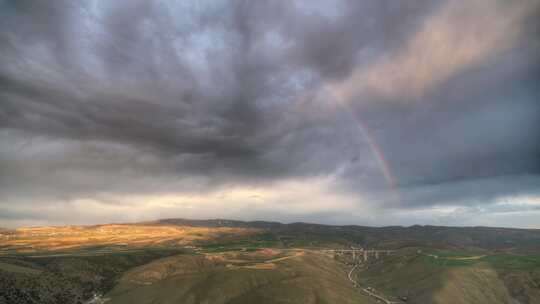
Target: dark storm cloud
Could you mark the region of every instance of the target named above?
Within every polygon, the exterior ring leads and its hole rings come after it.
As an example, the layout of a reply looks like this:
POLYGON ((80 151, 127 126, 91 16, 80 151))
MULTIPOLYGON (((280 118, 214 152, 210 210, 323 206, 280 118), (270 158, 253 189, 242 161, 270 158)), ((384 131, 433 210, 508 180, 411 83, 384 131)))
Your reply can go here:
POLYGON ((426 184, 435 184, 470 179, 518 174, 538 174, 540 170, 540 143, 537 139, 540 131, 540 109, 538 84, 538 61, 527 61, 534 66, 519 66, 519 59, 499 57, 496 65, 458 75, 417 104, 393 104, 373 105, 363 114, 372 126, 382 126, 382 141, 387 157, 403 185, 426 184))
MULTIPOLYGON (((355 13, 333 20, 318 16, 303 16, 301 12, 290 12, 288 7, 273 4, 257 5, 242 1, 231 7, 214 8, 216 15, 194 17, 187 30, 175 23, 165 7, 130 1, 122 4, 101 4, 101 8, 79 7, 72 3, 55 3, 50 7, 33 7, 28 3, 5 3, 4 14, 10 17, 3 28, 12 30, 4 34, 6 45, 13 45, 2 58, 6 68, 2 72, 3 126, 36 134, 74 139, 90 139, 118 141, 136 145, 147 145, 161 152, 203 154, 213 154, 216 158, 237 157, 249 161, 264 153, 269 140, 283 136, 291 128, 302 127, 304 117, 285 117, 293 108, 295 89, 289 88, 295 68, 305 69, 317 79, 340 73, 350 68, 359 49, 375 37, 374 33, 362 34, 362 39, 350 39, 365 22, 355 13), (188 36, 200 34, 203 44, 224 44, 222 49, 205 52, 197 49, 198 45, 189 46, 188 36), (269 50, 265 36, 273 28, 284 42, 277 41, 276 54, 269 50), (196 71, 198 67, 181 50, 194 52, 207 66, 205 71, 196 71), (64 62, 65 57, 91 57, 71 67, 64 62), (85 49, 74 48, 81 40, 87 40, 85 49), (296 67, 288 67, 296 61, 307 60, 296 67), (293 33, 285 33, 287 24, 293 27, 293 33), (330 56, 333 48, 344 54, 330 56), (337 56, 343 64, 332 62, 337 56), (330 40, 316 39, 321 34, 330 40), (25 24, 20 30, 15 26, 20 23, 25 24), (52 16, 48 23, 46 16, 52 16)), ((380 5, 371 4, 380 12, 380 5)), ((189 17, 187 11, 181 17, 189 17)))
MULTIPOLYGON (((507 9, 513 23, 493 23, 496 31, 520 30, 509 46, 481 60, 475 57, 451 66, 433 83, 422 80, 430 89, 419 95, 409 94, 417 87, 402 87, 403 80, 395 80, 390 95, 367 89, 336 103, 325 91, 327 84, 346 82, 367 70, 377 70, 381 61, 398 57, 440 10, 444 12, 448 3, 436 1, 373 1, 311 2, 244 1, 196 3, 132 1, 54 2, 0 1, 0 185, 5 202, 71 200, 83 197, 112 202, 102 194, 197 192, 239 184, 270 184, 283 179, 300 179, 332 175, 340 182, 340 191, 363 194, 382 206, 417 207, 445 202, 490 199, 519 192, 535 194, 540 185, 540 143, 538 136, 540 117, 538 2, 531 0, 515 6, 533 8, 526 14, 507 9), (358 129, 359 119, 367 126, 395 177, 400 199, 388 196, 389 187, 371 147, 358 129), (520 185, 510 182, 513 176, 528 180, 520 185)), ((472 7, 463 25, 449 17, 445 22, 458 29, 483 14, 499 18, 501 4, 487 2, 472 7)), ((375 87, 386 91, 384 68, 375 74, 375 87)), ((506 36, 496 35, 493 42, 505 41, 506 36)), ((10 209, 9 214, 22 214, 10 209)))

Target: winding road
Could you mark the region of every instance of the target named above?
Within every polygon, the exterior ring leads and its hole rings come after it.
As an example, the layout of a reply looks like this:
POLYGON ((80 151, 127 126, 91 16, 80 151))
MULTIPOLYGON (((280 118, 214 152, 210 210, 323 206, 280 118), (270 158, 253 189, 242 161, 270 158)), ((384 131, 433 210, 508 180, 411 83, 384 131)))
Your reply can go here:
POLYGON ((387 304, 402 304, 402 302, 400 301, 393 301, 386 299, 386 298, 371 291, 368 288, 364 288, 360 287, 356 280, 353 279, 352 275, 354 271, 359 265, 357 262, 351 269, 348 274, 348 279, 352 282, 355 287, 359 287, 364 292, 370 296, 382 301, 387 304))
POLYGON ((352 274, 354 271, 358 266, 358 264, 355 264, 353 268, 349 271, 348 275, 348 279, 353 283, 356 288, 357 285, 357 281, 352 278, 352 274))

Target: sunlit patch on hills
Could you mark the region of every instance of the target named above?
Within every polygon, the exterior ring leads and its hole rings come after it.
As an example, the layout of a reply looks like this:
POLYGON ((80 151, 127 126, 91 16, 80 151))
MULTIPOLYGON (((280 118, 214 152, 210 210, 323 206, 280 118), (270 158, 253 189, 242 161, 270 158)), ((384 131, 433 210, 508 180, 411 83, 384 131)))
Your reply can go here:
POLYGON ((0 231, 0 252, 6 253, 10 252, 29 253, 43 251, 50 251, 71 250, 92 247, 114 247, 147 248, 153 246, 184 246, 198 242, 209 241, 217 238, 224 240, 242 237, 257 233, 259 229, 226 227, 195 227, 159 225, 155 226, 122 224, 112 224, 108 225, 88 226, 40 227, 23 228, 12 230, 0 231))

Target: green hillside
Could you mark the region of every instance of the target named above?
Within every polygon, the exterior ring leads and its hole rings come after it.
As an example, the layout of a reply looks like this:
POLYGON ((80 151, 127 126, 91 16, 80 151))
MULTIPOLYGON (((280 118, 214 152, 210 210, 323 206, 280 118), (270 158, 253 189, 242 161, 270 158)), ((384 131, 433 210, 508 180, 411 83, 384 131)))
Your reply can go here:
POLYGON ((481 304, 506 303, 527 304, 540 303, 540 265, 537 261, 537 256, 525 256, 505 254, 486 254, 477 256, 461 251, 428 251, 442 253, 442 255, 434 255, 417 248, 410 248, 367 262, 360 270, 357 275, 362 285, 375 287, 387 294, 397 295, 407 299, 407 303, 476 303, 481 304))
POLYGON ((114 289, 106 295, 109 304, 146 303, 186 303, 241 304, 262 303, 375 303, 374 300, 355 289, 346 277, 346 268, 330 256, 303 250, 301 255, 295 255, 289 258, 281 257, 268 268, 263 261, 267 261, 264 256, 255 257, 248 261, 237 256, 234 260, 224 260, 201 256, 178 256, 155 261, 147 265, 136 268, 125 275, 114 289), (161 275, 165 271, 171 275, 161 275))

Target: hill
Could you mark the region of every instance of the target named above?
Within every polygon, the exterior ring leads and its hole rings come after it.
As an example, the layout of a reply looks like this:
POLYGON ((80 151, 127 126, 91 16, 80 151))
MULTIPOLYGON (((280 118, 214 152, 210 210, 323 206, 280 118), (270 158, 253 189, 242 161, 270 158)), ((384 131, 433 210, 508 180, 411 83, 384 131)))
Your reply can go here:
POLYGON ((521 255, 480 253, 476 252, 430 250, 425 248, 409 248, 398 251, 394 254, 386 256, 363 263, 356 275, 361 285, 377 289, 386 294, 394 295, 408 299, 407 303, 503 303, 526 304, 540 303, 540 255, 521 255))
POLYGON ((165 219, 142 223, 55 227, 35 227, 0 231, 0 304, 38 303, 43 304, 206 303, 374 303, 381 301, 388 303, 501 303, 524 304, 540 303, 540 230, 479 227, 450 227, 434 226, 388 227, 342 226, 301 223, 287 224, 259 221, 165 219))
POLYGON ((0 255, 16 253, 36 254, 53 251, 57 253, 63 251, 68 252, 87 249, 91 252, 98 250, 102 252, 141 248, 182 247, 196 243, 207 242, 217 239, 228 242, 261 232, 259 230, 250 228, 216 227, 200 227, 169 225, 116 224, 108 225, 75 226, 41 227, 21 228, 6 232, 0 231, 0 255))
POLYGON ((372 227, 353 225, 340 226, 298 222, 287 224, 277 222, 257 221, 242 221, 221 219, 205 220, 173 219, 163 219, 143 224, 156 225, 174 225, 196 227, 229 227, 262 229, 278 235, 293 237, 315 242, 325 242, 345 244, 355 243, 367 246, 408 246, 413 245, 448 246, 460 248, 474 247, 488 249, 504 249, 535 250, 540 249, 540 229, 525 229, 486 227, 470 227, 426 226, 416 225, 408 227, 397 226, 379 227, 372 227))
POLYGON ((277 250, 268 250, 260 252, 223 254, 213 254, 202 256, 178 256, 162 259, 134 269, 123 276, 119 284, 105 297, 110 300, 109 304, 146 303, 213 303, 217 304, 282 303, 304 303, 308 304, 323 303, 376 303, 373 299, 360 293, 350 284, 345 275, 346 270, 343 265, 325 255, 308 251, 284 252, 277 250))

